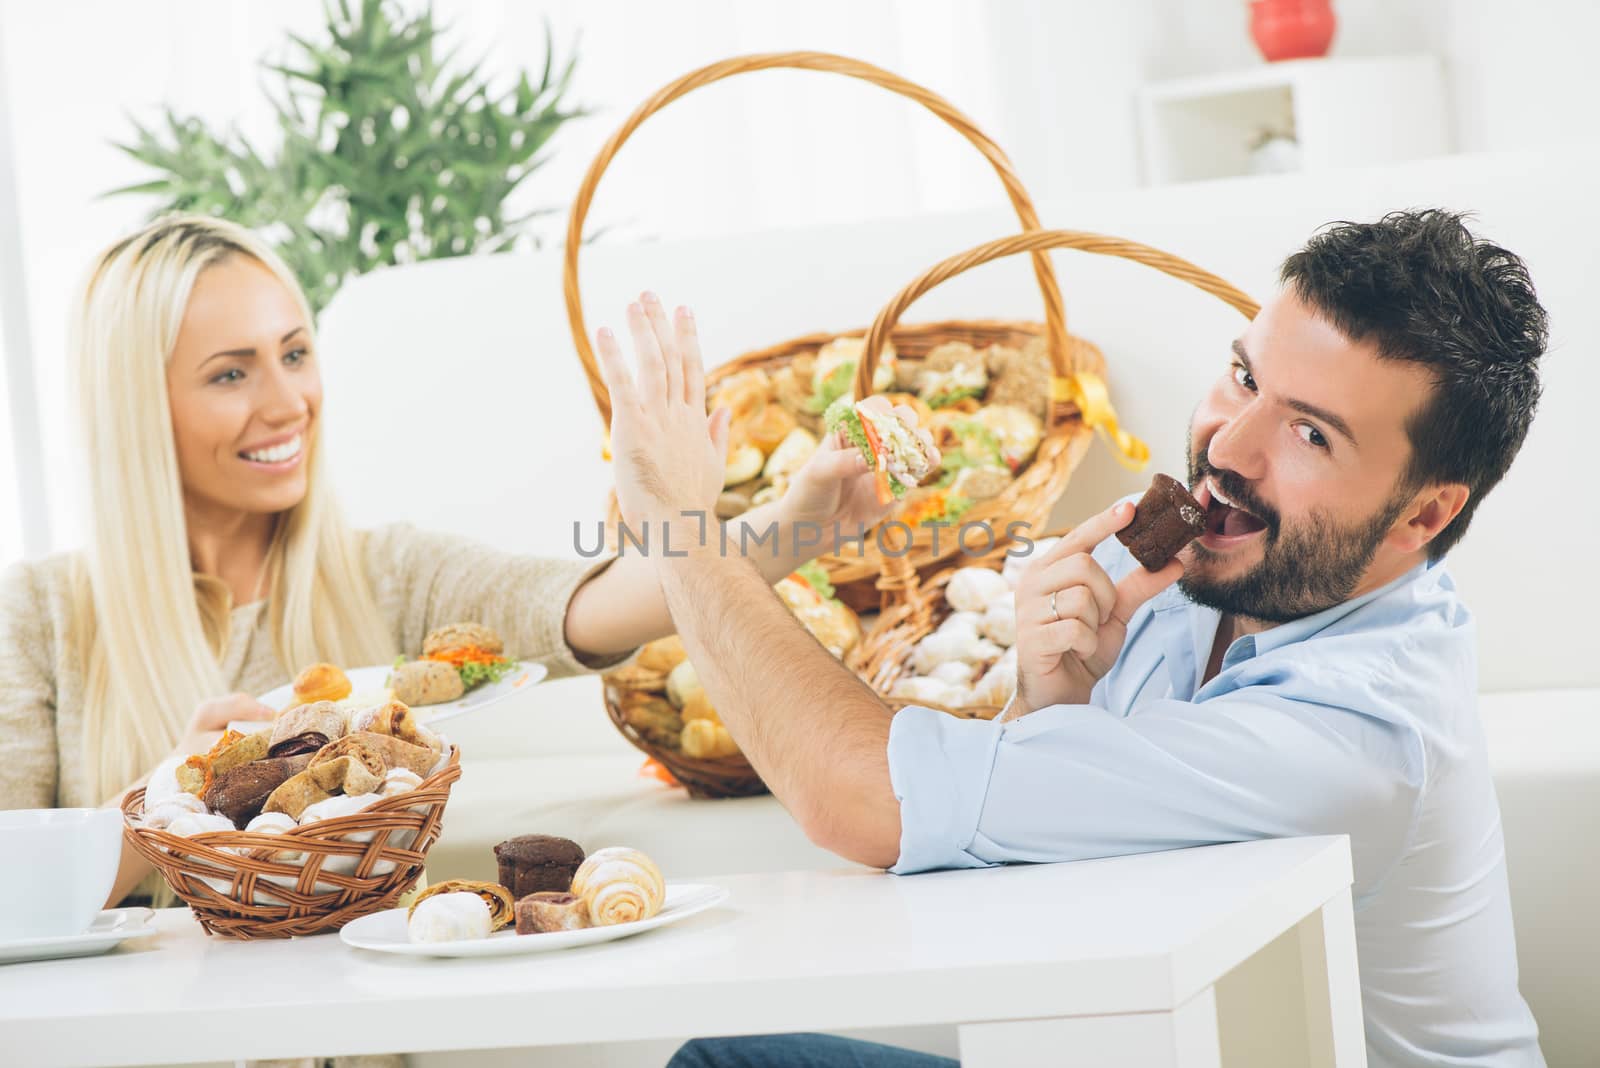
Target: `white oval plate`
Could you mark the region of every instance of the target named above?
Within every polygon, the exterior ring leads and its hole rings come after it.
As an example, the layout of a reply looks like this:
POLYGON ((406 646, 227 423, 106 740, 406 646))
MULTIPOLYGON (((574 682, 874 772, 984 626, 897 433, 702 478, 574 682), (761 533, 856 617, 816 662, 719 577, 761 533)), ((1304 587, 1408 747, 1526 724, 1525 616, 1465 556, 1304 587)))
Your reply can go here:
MULTIPOLYGON (((521 663, 497 682, 483 685, 450 702, 414 707, 414 711, 423 722, 433 724, 485 708, 543 680, 549 671, 544 665, 521 663)), ((353 708, 369 707, 386 702, 390 696, 385 684, 393 665, 379 665, 346 670, 352 685, 352 696, 337 704, 353 708)), ((293 686, 286 684, 260 696, 260 702, 282 711, 293 701, 293 686)), ((230 728, 247 733, 270 725, 269 721, 241 721, 229 724, 230 728)))
POLYGON ((435 943, 411 943, 407 935, 407 909, 391 909, 354 920, 341 929, 340 936, 345 943, 357 948, 410 956, 441 957, 495 957, 560 950, 621 939, 670 924, 719 905, 729 897, 727 889, 706 884, 672 884, 667 887, 663 910, 649 920, 570 931, 520 935, 508 928, 483 939, 435 943))

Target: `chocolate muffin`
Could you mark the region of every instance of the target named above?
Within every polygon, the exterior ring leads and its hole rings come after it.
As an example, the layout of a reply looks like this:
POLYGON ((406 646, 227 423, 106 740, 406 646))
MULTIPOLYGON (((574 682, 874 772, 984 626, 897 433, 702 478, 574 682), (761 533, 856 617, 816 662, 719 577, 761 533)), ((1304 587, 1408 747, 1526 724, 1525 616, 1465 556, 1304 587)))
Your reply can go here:
POLYGON ((569 890, 574 874, 585 858, 584 850, 574 842, 560 837, 540 835, 522 835, 494 846, 498 870, 498 881, 517 899, 539 892, 565 892, 569 890))
POLYGON ((1133 520, 1115 535, 1145 569, 1158 572, 1177 553, 1206 530, 1205 511, 1182 484, 1167 475, 1158 473, 1137 506, 1133 520))

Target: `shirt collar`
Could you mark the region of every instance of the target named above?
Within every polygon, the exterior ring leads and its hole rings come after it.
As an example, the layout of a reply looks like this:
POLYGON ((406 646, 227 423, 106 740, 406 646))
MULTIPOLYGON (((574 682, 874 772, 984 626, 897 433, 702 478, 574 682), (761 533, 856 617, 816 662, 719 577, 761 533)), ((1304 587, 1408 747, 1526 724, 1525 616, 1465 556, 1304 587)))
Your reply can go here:
MULTIPOLYGON (((1436 567, 1440 561, 1425 561, 1385 585, 1311 615, 1280 624, 1258 633, 1243 635, 1230 644, 1221 666, 1225 668, 1290 644, 1308 639, 1366 605, 1417 582, 1436 567)), ((1152 610, 1158 614, 1185 608, 1197 625, 1203 623, 1207 635, 1213 635, 1220 615, 1216 610, 1194 603, 1175 583, 1151 603, 1152 610)))

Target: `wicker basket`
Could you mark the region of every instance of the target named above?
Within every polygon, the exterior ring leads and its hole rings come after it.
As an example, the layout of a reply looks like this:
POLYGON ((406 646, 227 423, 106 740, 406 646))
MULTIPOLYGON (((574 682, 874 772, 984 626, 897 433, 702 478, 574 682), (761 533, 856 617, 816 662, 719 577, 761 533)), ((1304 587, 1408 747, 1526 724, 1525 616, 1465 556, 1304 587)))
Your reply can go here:
MULTIPOLYGON (((891 687, 904 675, 914 647, 951 613, 943 592, 949 580, 960 567, 979 566, 1002 569, 1009 545, 1002 541, 980 557, 965 557, 933 572, 921 574, 910 556, 883 556, 877 584, 881 613, 875 626, 845 660, 848 665, 897 708, 914 702, 887 698, 891 687)), ((898 316, 920 296, 953 276, 1000 257, 1051 249, 1070 249, 1128 259, 1151 267, 1190 284, 1234 307, 1248 318, 1256 315, 1259 305, 1245 293, 1220 278, 1181 259, 1148 246, 1113 237, 1076 231, 1033 231, 993 241, 947 259, 911 283, 883 310, 869 335, 864 363, 869 363, 893 329, 898 316)), ((964 718, 991 719, 1002 710, 996 706, 967 706, 956 709, 930 706, 964 718)), ((1093 398, 1083 397, 1077 403, 1092 404, 1093 398)))
MULTIPOLYGON (((825 53, 792 52, 737 57, 697 70, 668 85, 646 100, 604 145, 581 183, 569 216, 563 278, 565 300, 574 343, 603 420, 610 425, 610 403, 590 341, 577 278, 584 222, 600 179, 622 145, 646 119, 688 92, 738 74, 778 67, 835 73, 867 81, 917 102, 956 129, 983 154, 1000 178, 1024 231, 1038 230, 1041 225, 1030 199, 1004 152, 951 104, 920 86, 864 62, 825 53)), ((1044 323, 992 321, 954 321, 897 327, 888 335, 900 356, 913 362, 941 343, 963 340, 980 348, 993 344, 1019 345, 1038 337, 1046 337, 1056 376, 1103 397, 1103 359, 1091 344, 1068 336, 1061 294, 1048 256, 1041 252, 1033 260, 1044 304, 1044 323)), ((1042 523, 1087 449, 1086 413, 1076 406, 1063 403, 1046 424, 1045 439, 1033 460, 1001 495, 973 506, 963 520, 991 522, 1002 529, 1009 520, 1042 523)), ((820 557, 842 601, 859 610, 874 604, 881 561, 875 538, 869 536, 863 550, 820 557)), ((733 374, 755 368, 775 369, 839 336, 863 336, 864 330, 812 334, 736 357, 706 374, 709 386, 733 374)), ((945 544, 936 558, 930 533, 915 538, 911 551, 917 567, 931 566, 956 551, 945 544)), ((856 396, 869 394, 877 349, 857 367, 856 396)), ((1143 463, 1142 446, 1124 434, 1117 438, 1124 457, 1143 463)), ((609 517, 613 526, 619 518, 613 495, 609 517)), ((1091 415, 1110 411, 1102 402, 1091 415)))
POLYGON ((695 758, 676 750, 654 744, 642 736, 624 717, 621 704, 626 687, 617 679, 607 677, 603 682, 604 701, 608 714, 616 728, 631 744, 666 768, 693 798, 705 800, 755 796, 769 791, 742 753, 716 758, 695 758))
POLYGON ((337 929, 362 916, 389 908, 420 877, 427 852, 438 836, 451 787, 461 775, 460 754, 456 749, 446 764, 413 790, 385 798, 355 814, 327 819, 279 835, 218 830, 185 837, 137 825, 145 790, 133 790, 123 800, 126 838, 164 877, 176 894, 191 908, 207 932, 239 939, 284 938, 337 929), (287 850, 303 853, 303 859, 289 864, 271 858, 270 854, 287 850))

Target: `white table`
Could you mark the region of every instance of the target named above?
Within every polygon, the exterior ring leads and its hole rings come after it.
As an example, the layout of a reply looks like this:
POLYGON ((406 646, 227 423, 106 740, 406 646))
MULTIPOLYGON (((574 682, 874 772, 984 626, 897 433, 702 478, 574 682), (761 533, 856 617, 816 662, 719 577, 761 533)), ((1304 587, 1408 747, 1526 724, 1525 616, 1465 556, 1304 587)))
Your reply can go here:
POLYGON ((420 960, 352 951, 333 935, 286 942, 241 943, 206 937, 184 909, 159 914, 159 936, 130 943, 103 957, 0 967, 0 1045, 6 1064, 119 1065, 368 1052, 544 1046, 745 1033, 958 1024, 963 1064, 969 1068, 1026 1068, 1031 1065, 1213 1066, 1220 1063, 1214 983, 1283 933, 1295 930, 1304 963, 1309 1063, 1342 1066, 1365 1064, 1350 892, 1351 866, 1347 838, 1330 837, 1265 841, 1082 863, 896 877, 860 870, 738 876, 719 880, 732 894, 727 906, 635 939, 572 951, 476 961, 420 960))

